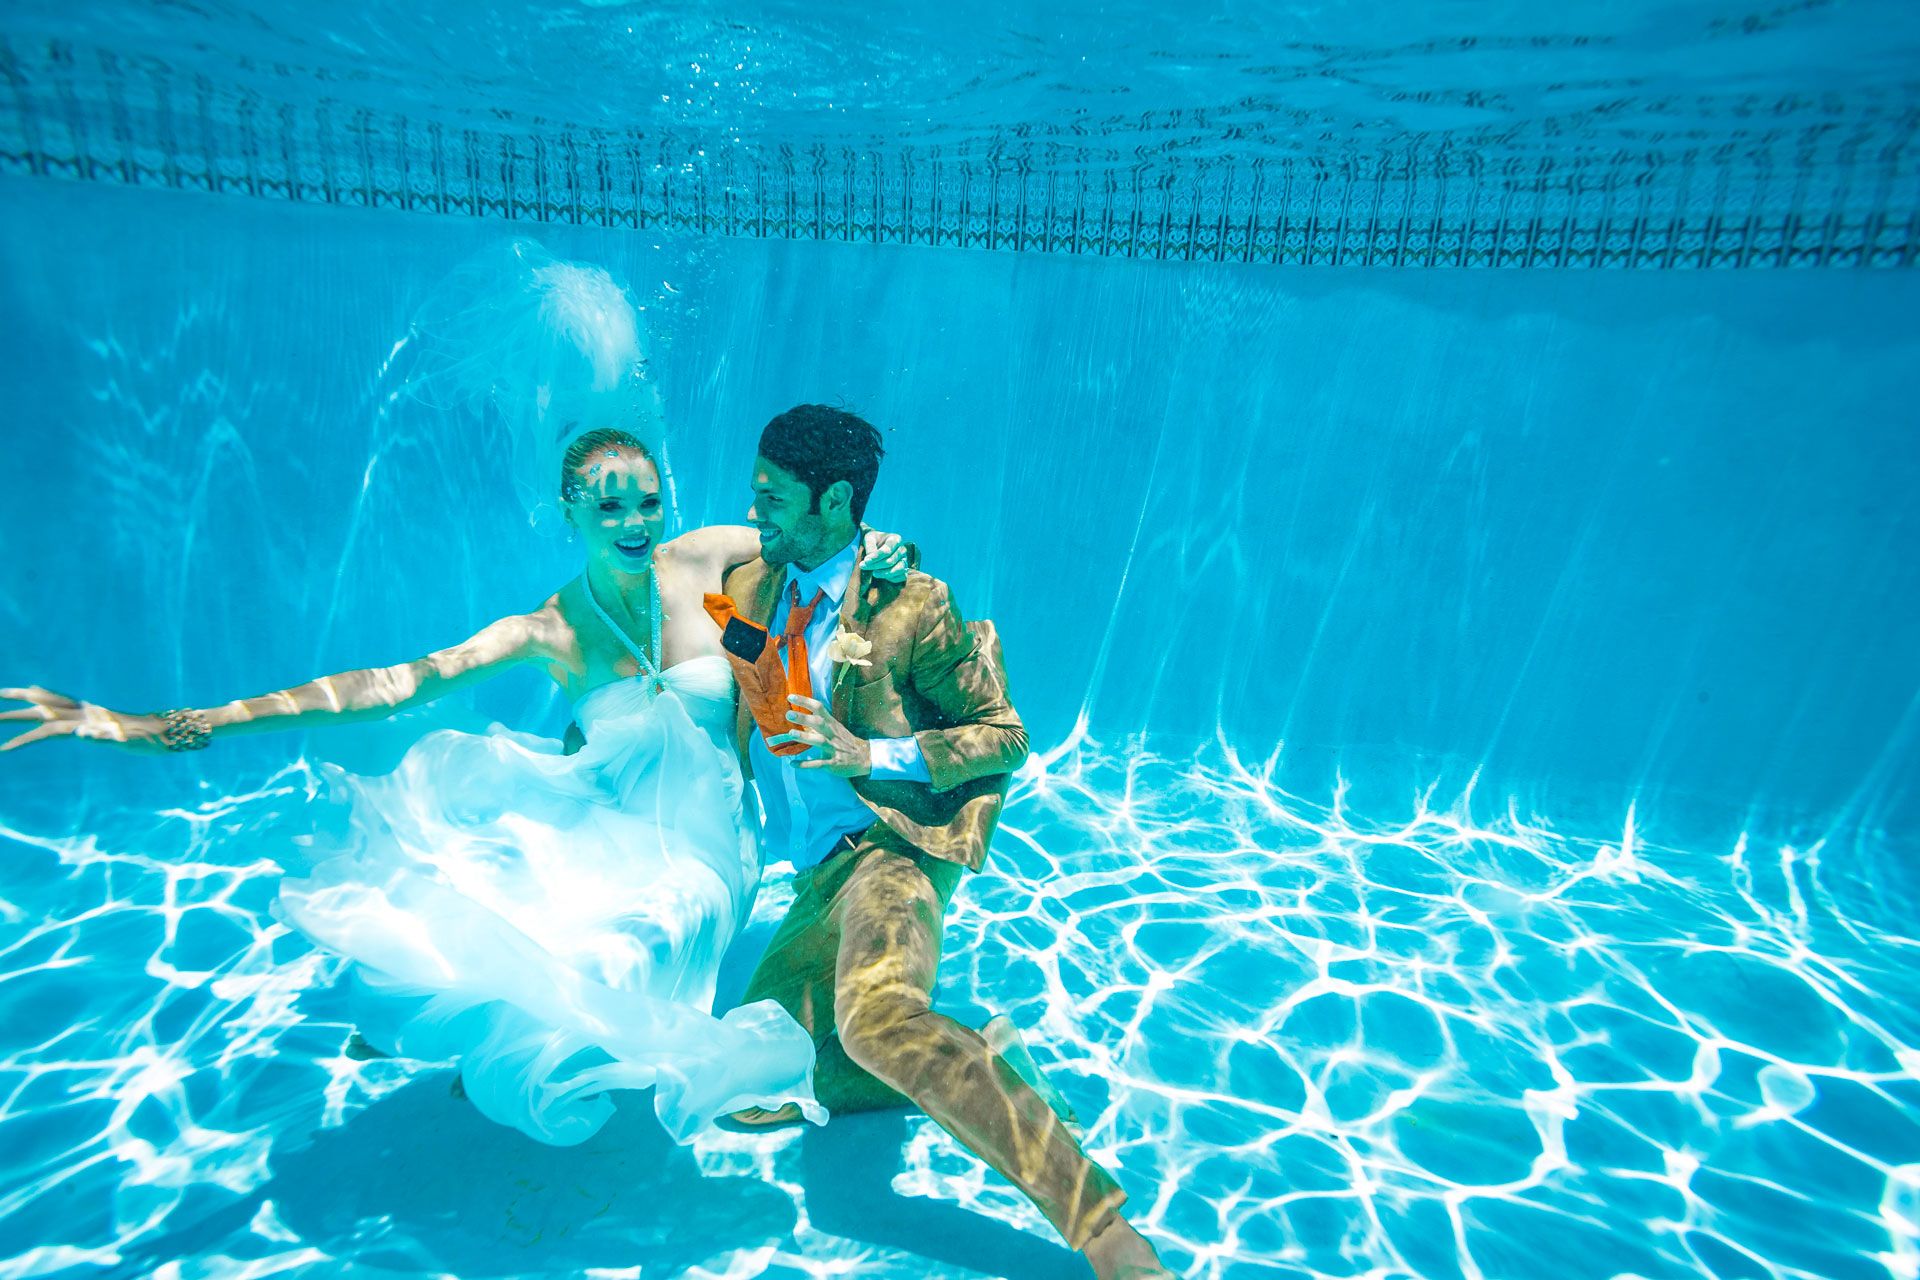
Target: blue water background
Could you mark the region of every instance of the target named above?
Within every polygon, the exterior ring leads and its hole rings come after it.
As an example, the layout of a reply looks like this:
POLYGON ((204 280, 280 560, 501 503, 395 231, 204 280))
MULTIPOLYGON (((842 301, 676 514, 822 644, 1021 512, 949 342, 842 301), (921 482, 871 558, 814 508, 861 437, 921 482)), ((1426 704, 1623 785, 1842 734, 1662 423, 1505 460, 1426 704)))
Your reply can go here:
MULTIPOLYGON (((739 518, 757 428, 797 400, 842 401, 886 429, 889 456, 871 518, 911 536, 969 613, 995 618, 1039 757, 1020 776, 990 872, 969 882, 951 919, 942 1001, 965 1015, 1012 1012, 1090 1124, 1092 1148, 1134 1194, 1133 1213, 1184 1272, 1211 1277, 1892 1277, 1920 1275, 1920 990, 1913 976, 1920 690, 1920 308, 1911 273, 1292 270, 614 232, 0 179, 0 307, 9 465, 0 471, 0 673, 131 709, 215 701, 423 653, 537 601, 574 570, 566 547, 530 531, 484 424, 396 397, 408 319, 449 270, 520 232, 628 283, 668 410, 678 525, 739 518)), ((1076 1263, 1013 1192, 917 1114, 845 1119, 818 1133, 666 1145, 636 1106, 585 1148, 550 1150, 478 1120, 425 1064, 351 1062, 339 967, 278 930, 266 908, 323 761, 374 772, 432 725, 560 727, 564 710, 531 673, 391 723, 225 742, 194 758, 144 760, 64 743, 0 761, 0 1275, 1076 1275, 1076 1263)), ((1766 98, 1826 88, 1876 144, 1903 137, 1900 12, 1851 28, 1758 15, 1751 43, 1627 42, 1649 77, 1766 98)), ((1418 102, 1384 125, 1379 83, 1333 77, 1315 129, 1259 142, 1310 148, 1339 122, 1547 150, 1585 45, 1531 46, 1514 38, 1469 67, 1509 85, 1507 131, 1418 102)), ((1126 86, 1190 107, 1210 102, 1201 73, 1147 73, 1147 41, 1061 90, 1020 99, 1018 67, 957 98, 942 125, 988 147, 1006 122, 1126 86)), ((785 44, 779 73, 820 58, 910 137, 971 63, 933 52, 882 82, 824 32, 785 44)), ((1668 109, 1695 133, 1740 117, 1637 89, 1629 110, 1595 87, 1584 126, 1611 146, 1668 109)), ((314 20, 294 51, 348 47, 398 77, 410 38, 314 20)), ((134 13, 86 32, 191 64, 199 45, 134 13)), ((714 136, 804 131, 721 96, 699 102, 714 136)), ((1218 115, 1141 124, 1141 148, 1230 135, 1218 115)), ((441 54, 457 78, 507 47, 485 23, 441 54)), ((547 57, 515 106, 583 105, 547 57)), ((1423 83, 1449 63, 1417 41, 1375 61, 1423 83)), ((736 980, 783 895, 776 879, 734 966, 736 980)), ((59 29, 60 13, 22 5, 15 29, 59 29)), ((342 91, 393 99, 379 75, 342 91)), ((1614 30, 1600 69, 1630 63, 1614 30)))
MULTIPOLYGON (((1103 742, 1141 731, 1231 742, 1245 754, 1375 751, 1458 786, 1480 770, 1498 808, 1508 795, 1587 806, 1582 817, 1661 819, 1667 794, 1700 799, 1710 835, 1763 813, 1801 841, 1840 826, 1882 837, 1912 830, 1920 641, 1914 518, 1916 341, 1910 276, 1590 275, 1216 270, 759 242, 676 242, 546 228, 552 251, 608 265, 640 298, 668 407, 679 526, 744 519, 747 465, 760 424, 808 398, 853 405, 885 428, 890 454, 872 519, 910 534, 972 610, 1007 630, 1023 708, 1044 742, 1063 739, 1082 715, 1103 742)), ((572 570, 567 548, 527 530, 479 422, 387 403, 397 386, 381 373, 422 297, 469 255, 509 238, 502 228, 12 185, 6 242, 15 388, 6 612, 20 666, 118 705, 209 698, 435 647, 503 611, 529 607, 572 570), (122 244, 120 218, 137 220, 141 243, 122 244)), ((489 713, 511 714, 524 697, 480 692, 489 713)), ((1331 758, 1300 762, 1324 785, 1331 758)), ((290 738, 246 750, 296 754, 290 738)))

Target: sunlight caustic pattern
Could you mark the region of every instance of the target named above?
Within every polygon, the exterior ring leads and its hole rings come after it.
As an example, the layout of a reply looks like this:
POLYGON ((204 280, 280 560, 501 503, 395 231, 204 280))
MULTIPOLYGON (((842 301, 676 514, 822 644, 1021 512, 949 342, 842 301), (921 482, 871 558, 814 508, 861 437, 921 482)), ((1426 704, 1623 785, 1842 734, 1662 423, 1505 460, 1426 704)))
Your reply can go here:
POLYGON ((1272 760, 1252 769, 1224 747, 1196 761, 1157 758, 1138 742, 1115 754, 1075 747, 1028 779, 1026 867, 990 883, 1006 899, 987 937, 1025 916, 1055 922, 1030 953, 1047 974, 1046 1027, 1058 1056, 1113 1084, 1097 1131, 1167 1183, 1154 1220, 1206 1259, 1283 1259, 1325 1274, 1532 1275, 1556 1255, 1561 1274, 1877 1275, 1911 1266, 1913 1222, 1893 1206, 1910 1193, 1916 1074, 1906 967, 1914 940, 1859 920, 1826 889, 1817 850, 1760 849, 1746 839, 1722 855, 1645 848, 1631 824, 1609 840, 1571 838, 1511 813, 1484 827, 1424 796, 1390 825, 1279 793, 1272 760))
MULTIPOLYGON (((1512 812, 1474 820, 1468 800, 1419 795, 1392 817, 1351 812, 1344 786, 1317 804, 1276 786, 1277 756, 1249 761, 1226 744, 1096 743, 1081 733, 1023 770, 991 868, 962 891, 949 926, 944 990, 1015 1018, 1080 1113, 1092 1152, 1121 1172, 1138 1218, 1193 1275, 1453 1278, 1734 1276, 1915 1278, 1920 1261, 1920 1039, 1913 1026, 1915 940, 1822 871, 1820 852, 1744 840, 1720 852, 1649 847, 1632 822, 1599 839, 1512 812)), ((709 1135, 682 1151, 649 1130, 641 1105, 584 1148, 545 1149, 477 1120, 422 1063, 350 1060, 340 967, 276 925, 267 909, 287 842, 320 779, 301 765, 238 797, 122 819, 100 835, 56 839, 10 829, 0 999, 9 1033, 0 1065, 0 1142, 13 1156, 0 1207, 10 1243, 0 1274, 263 1275, 360 1265, 478 1274, 892 1275, 977 1273, 987 1262, 913 1258, 901 1241, 850 1226, 810 1168, 825 1134, 709 1135), (462 1244, 433 1211, 441 1182, 461 1204, 462 1244)), ((999 1220, 1007 1238, 1046 1240, 1047 1228, 1011 1188, 917 1114, 878 1134, 901 1152, 879 1181, 908 1200, 999 1220)), ((777 914, 784 886, 773 885, 756 916, 777 914)))

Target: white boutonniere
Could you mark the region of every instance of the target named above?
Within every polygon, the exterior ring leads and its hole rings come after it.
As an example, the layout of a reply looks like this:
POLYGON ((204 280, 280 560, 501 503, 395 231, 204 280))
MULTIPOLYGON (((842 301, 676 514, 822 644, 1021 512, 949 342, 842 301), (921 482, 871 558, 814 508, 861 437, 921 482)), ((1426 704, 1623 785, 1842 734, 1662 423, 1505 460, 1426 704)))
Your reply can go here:
POLYGON ((868 655, 872 652, 872 643, 855 632, 843 629, 836 632, 828 644, 827 653, 833 663, 863 667, 871 665, 868 655))

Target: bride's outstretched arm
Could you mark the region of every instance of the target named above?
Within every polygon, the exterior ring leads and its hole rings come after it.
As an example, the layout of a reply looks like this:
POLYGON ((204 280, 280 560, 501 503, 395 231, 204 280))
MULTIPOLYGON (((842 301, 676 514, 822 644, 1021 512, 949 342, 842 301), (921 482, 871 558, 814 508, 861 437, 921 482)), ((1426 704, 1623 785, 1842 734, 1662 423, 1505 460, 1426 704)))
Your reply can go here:
MULTIPOLYGON (((710 561, 720 573, 755 558, 760 552, 759 535, 750 525, 712 525, 689 531, 663 545, 662 550, 675 549, 704 561, 710 561)), ((876 576, 893 581, 904 581, 908 570, 917 566, 917 549, 897 534, 864 529, 861 567, 876 576)))
POLYGON ((404 664, 381 668, 353 670, 323 677, 297 686, 208 708, 151 714, 125 713, 35 687, 0 689, 0 698, 26 704, 0 711, 0 720, 26 722, 32 726, 0 746, 2 752, 47 739, 61 737, 85 738, 147 750, 186 749, 205 744, 205 737, 383 718, 401 710, 437 699, 518 663, 552 658, 553 605, 535 613, 501 618, 462 643, 404 664))

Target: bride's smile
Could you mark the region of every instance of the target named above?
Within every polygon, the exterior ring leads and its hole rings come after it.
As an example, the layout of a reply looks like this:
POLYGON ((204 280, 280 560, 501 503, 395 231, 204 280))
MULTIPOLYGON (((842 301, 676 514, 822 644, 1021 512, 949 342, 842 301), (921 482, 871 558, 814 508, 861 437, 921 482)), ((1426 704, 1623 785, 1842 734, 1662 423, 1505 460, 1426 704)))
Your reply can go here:
POLYGON ((665 526, 665 507, 661 497, 659 473, 651 460, 633 450, 606 448, 576 472, 565 494, 567 522, 585 541, 588 560, 622 573, 644 573, 648 568, 665 526))

